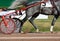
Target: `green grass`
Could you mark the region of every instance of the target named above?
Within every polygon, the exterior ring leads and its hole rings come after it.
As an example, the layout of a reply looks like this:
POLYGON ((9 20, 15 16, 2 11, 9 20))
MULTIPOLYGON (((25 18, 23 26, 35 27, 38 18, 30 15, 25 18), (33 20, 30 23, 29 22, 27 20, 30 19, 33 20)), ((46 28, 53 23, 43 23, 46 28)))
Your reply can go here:
MULTIPOLYGON (((34 20, 35 23, 38 27, 40 31, 45 32, 49 31, 51 24, 51 22, 53 18, 53 16, 49 16, 49 17, 50 18, 46 19, 34 20)), ((30 21, 26 21, 24 25, 23 24, 23 29, 21 30, 31 32, 35 32, 35 30, 33 26, 28 22, 30 21)), ((60 20, 59 17, 55 24, 54 29, 54 31, 60 31, 60 20)))

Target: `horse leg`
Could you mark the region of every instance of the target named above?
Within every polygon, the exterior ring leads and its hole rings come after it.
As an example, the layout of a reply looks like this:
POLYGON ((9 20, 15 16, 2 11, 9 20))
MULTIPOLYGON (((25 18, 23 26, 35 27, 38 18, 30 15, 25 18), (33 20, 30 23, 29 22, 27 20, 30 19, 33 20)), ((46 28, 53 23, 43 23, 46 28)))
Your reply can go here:
POLYGON ((60 15, 55 15, 52 21, 51 25, 50 32, 53 32, 53 28, 55 23, 59 16, 60 15))
POLYGON ((21 21, 21 25, 19 29, 19 33, 25 33, 22 31, 22 27, 25 22, 26 22, 27 18, 26 17, 21 21))
POLYGON ((36 30, 36 32, 39 32, 39 30, 35 23, 34 22, 35 17, 31 17, 31 19, 29 19, 29 22, 33 25, 36 30))
POLYGON ((22 28, 22 27, 24 23, 22 22, 21 21, 21 25, 19 29, 19 33, 23 33, 22 28))
POLYGON ((41 13, 39 12, 35 13, 29 20, 29 21, 33 26, 36 30, 36 32, 39 32, 39 30, 37 26, 34 22, 34 19, 41 13))
POLYGON ((14 32, 18 33, 19 31, 21 34, 22 25, 23 27, 23 22, 16 18, 13 18, 14 22, 15 20, 16 28, 14 32))

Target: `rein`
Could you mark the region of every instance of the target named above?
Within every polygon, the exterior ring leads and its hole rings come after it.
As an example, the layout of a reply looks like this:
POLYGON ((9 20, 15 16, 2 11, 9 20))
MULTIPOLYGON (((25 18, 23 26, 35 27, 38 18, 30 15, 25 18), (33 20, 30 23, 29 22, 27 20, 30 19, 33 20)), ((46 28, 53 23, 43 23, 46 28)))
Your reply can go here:
POLYGON ((22 10, 26 10, 32 7, 36 6, 40 4, 44 3, 46 2, 38 2, 36 3, 31 5, 21 9, 22 10))

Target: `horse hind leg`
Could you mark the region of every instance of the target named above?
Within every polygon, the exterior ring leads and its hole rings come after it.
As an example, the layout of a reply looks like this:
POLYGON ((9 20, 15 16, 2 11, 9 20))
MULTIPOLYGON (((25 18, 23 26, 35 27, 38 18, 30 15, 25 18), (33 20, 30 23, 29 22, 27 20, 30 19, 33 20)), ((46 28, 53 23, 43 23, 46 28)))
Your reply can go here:
POLYGON ((22 27, 24 23, 22 21, 19 29, 19 33, 23 33, 22 28, 22 27))
POLYGON ((60 15, 55 15, 52 21, 50 31, 52 34, 53 32, 54 25, 59 16, 60 15))
POLYGON ((35 23, 34 22, 35 17, 33 17, 29 19, 29 21, 33 26, 36 30, 36 32, 39 32, 39 30, 35 23))

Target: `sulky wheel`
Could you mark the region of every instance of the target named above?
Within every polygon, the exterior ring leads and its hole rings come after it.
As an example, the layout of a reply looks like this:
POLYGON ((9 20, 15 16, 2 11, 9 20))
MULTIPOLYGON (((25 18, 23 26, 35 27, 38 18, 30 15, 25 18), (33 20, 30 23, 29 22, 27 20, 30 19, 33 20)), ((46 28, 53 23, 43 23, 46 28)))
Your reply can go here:
POLYGON ((16 25, 15 27, 15 23, 11 18, 7 18, 5 19, 8 25, 6 27, 4 21, 1 21, 0 25, 0 29, 2 33, 9 34, 13 33, 15 29, 16 25))

